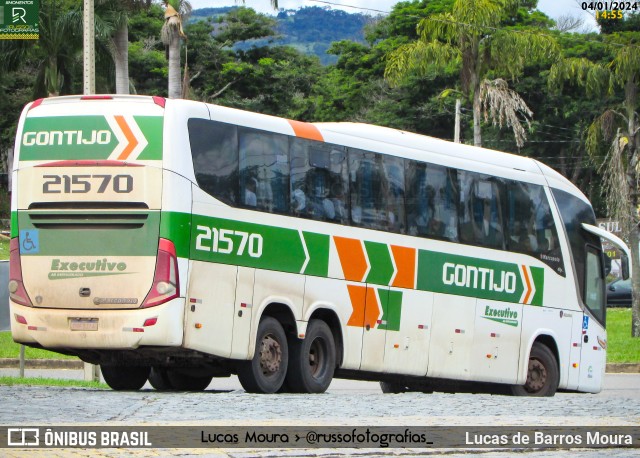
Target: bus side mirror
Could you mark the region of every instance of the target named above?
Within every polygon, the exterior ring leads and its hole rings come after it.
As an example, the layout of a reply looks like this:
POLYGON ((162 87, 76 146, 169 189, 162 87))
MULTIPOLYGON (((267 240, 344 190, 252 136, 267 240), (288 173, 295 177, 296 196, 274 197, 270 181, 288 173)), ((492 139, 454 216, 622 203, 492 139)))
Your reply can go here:
POLYGON ((609 275, 612 269, 612 261, 610 257, 605 253, 603 257, 604 257, 604 266, 605 276, 609 275))
POLYGON ((629 260, 628 255, 627 257, 626 253, 622 252, 621 255, 621 273, 622 279, 626 280, 630 277, 629 260))

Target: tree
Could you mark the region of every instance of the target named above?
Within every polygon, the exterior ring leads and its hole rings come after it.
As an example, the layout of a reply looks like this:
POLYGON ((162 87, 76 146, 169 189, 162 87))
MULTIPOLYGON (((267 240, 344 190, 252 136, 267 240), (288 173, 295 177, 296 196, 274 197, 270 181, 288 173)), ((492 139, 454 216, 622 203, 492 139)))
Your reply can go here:
POLYGON ((129 66, 129 33, 128 22, 131 12, 144 8, 148 10, 151 6, 151 0, 102 0, 110 5, 107 13, 114 27, 111 37, 110 49, 115 67, 115 85, 117 94, 130 94, 129 66))
MULTIPOLYGON (((539 33, 539 28, 515 29, 502 27, 505 21, 517 11, 518 0, 455 0, 451 12, 438 13, 420 20, 417 27, 419 40, 404 45, 390 54, 384 76, 393 84, 398 84, 409 74, 415 72, 421 75, 442 71, 454 65, 459 66, 461 88, 466 97, 472 99, 473 109, 474 145, 481 146, 481 133, 482 93, 484 87, 485 94, 499 95, 494 89, 499 88, 513 100, 514 92, 505 91, 503 85, 490 82, 485 78, 491 73, 513 77, 521 73, 527 63, 553 56, 557 53, 557 43, 550 35, 539 33)), ((511 122, 516 122, 513 128, 518 129, 517 107, 498 97, 493 99, 500 101, 502 107, 491 107, 497 116, 493 123, 500 121, 499 113, 505 114, 505 109, 510 110, 511 122)))
POLYGON ((640 274, 640 262, 638 250, 640 242, 640 174, 638 169, 640 165, 640 124, 638 120, 638 92, 640 81, 640 32, 623 32, 604 37, 609 46, 612 58, 606 63, 593 62, 585 58, 570 58, 561 60, 552 66, 549 77, 549 87, 556 87, 566 81, 571 81, 586 89, 588 94, 613 95, 617 87, 623 91, 624 98, 621 104, 613 103, 598 117, 593 121, 588 131, 586 144, 589 154, 595 157, 601 156, 603 143, 609 144, 604 159, 601 159, 605 182, 603 188, 610 215, 619 220, 631 246, 632 268, 636 273, 632 280, 633 292, 632 337, 640 337, 640 274))
POLYGON ((188 15, 191 10, 191 6, 189 2, 185 0, 165 0, 165 22, 162 29, 161 36, 163 43, 167 46, 168 58, 168 98, 180 98, 183 94, 180 59, 180 49, 181 39, 186 37, 183 30, 182 23, 183 16, 188 15))

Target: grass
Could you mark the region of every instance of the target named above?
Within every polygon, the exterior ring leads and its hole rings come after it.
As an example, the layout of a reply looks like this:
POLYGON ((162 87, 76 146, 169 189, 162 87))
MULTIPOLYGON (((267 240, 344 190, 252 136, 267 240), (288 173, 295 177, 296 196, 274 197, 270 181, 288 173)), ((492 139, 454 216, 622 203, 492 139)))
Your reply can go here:
POLYGON ((25 377, 25 378, 6 376, 0 376, 0 385, 7 386, 21 385, 34 386, 47 386, 70 387, 78 387, 93 388, 110 389, 106 384, 98 382, 77 380, 34 377, 25 377))
POLYGON ((0 235, 0 260, 8 260, 9 258, 9 248, 10 238, 0 235))
POLYGON ((607 360, 610 363, 640 363, 640 338, 635 338, 631 337, 631 308, 610 309, 607 310, 607 341, 608 339, 607 360))
MULTIPOLYGON (((7 331, 8 332, 0 332, 0 358, 11 358, 15 359, 19 358, 20 345, 14 342, 12 338, 11 333, 7 331)), ((65 355, 50 351, 26 347, 25 350, 25 359, 77 359, 77 357, 65 355)))

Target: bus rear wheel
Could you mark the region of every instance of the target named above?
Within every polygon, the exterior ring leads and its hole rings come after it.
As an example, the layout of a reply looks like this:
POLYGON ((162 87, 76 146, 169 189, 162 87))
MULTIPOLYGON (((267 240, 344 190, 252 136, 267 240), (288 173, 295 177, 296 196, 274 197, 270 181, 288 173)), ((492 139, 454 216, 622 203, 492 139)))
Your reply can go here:
POLYGON ((286 383, 291 392, 302 393, 324 393, 332 381, 336 363, 336 350, 333 335, 328 325, 323 320, 311 320, 308 326, 304 340, 295 339, 291 343, 289 364, 286 383))
POLYGON ((101 365, 101 369, 102 375, 105 381, 113 390, 124 391, 131 391, 138 390, 144 386, 150 374, 150 367, 146 366, 105 366, 101 365))
POLYGON ((200 376, 188 374, 182 371, 174 369, 167 369, 167 378, 172 389, 182 391, 201 391, 205 390, 212 380, 212 376, 200 376))
POLYGON ((153 388, 159 391, 166 391, 174 389, 168 377, 167 373, 167 369, 163 367, 158 367, 154 366, 151 369, 148 379, 153 388))
POLYGON ((246 391, 252 393, 275 393, 282 387, 287 371, 289 357, 287 339, 281 324, 275 319, 271 317, 264 317, 259 324, 256 340, 256 347, 252 360, 240 362, 237 367, 239 381, 246 391))
POLYGON ((412 391, 411 388, 406 385, 400 383, 394 382, 388 382, 380 381, 380 386, 383 393, 388 394, 397 394, 404 393, 412 391))
POLYGON ((537 397, 554 396, 558 386, 559 380, 559 372, 556 358, 551 350, 545 345, 536 341, 532 346, 528 366, 527 379, 524 385, 515 385, 511 387, 512 394, 518 396, 532 396, 537 397))

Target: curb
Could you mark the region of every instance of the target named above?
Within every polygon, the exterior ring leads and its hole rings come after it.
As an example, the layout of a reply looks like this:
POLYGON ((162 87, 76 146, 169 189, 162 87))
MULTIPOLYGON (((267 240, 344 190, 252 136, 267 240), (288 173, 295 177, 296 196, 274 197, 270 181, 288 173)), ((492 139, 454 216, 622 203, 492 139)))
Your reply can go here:
POLYGON ((606 365, 606 373, 640 373, 640 363, 610 363, 606 365))
MULTIPOLYGON (((40 359, 25 359, 25 368, 30 369, 50 369, 54 370, 65 369, 73 369, 82 370, 84 365, 83 361, 77 360, 40 359)), ((4 358, 0 358, 0 368, 19 368, 19 359, 4 358)))
MULTIPOLYGON (((67 369, 83 370, 84 365, 83 361, 78 360, 38 359, 27 359, 25 362, 25 368, 30 369, 50 369, 54 370, 67 369)), ((608 363, 606 366, 606 373, 640 373, 640 363, 608 363)), ((19 368, 19 360, 10 358, 0 358, 0 368, 19 368)))

